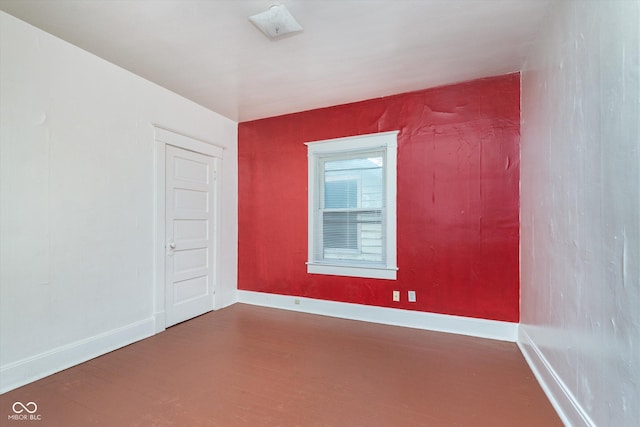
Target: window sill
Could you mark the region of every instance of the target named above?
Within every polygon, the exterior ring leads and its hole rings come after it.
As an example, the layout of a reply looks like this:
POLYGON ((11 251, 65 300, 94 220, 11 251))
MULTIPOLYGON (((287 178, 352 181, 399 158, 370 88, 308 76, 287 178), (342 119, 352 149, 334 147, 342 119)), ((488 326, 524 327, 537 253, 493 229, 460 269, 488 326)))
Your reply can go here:
POLYGON ((352 266, 329 264, 322 264, 307 262, 307 272, 310 274, 317 274, 341 276, 382 279, 391 280, 396 280, 397 274, 397 268, 389 267, 352 266))

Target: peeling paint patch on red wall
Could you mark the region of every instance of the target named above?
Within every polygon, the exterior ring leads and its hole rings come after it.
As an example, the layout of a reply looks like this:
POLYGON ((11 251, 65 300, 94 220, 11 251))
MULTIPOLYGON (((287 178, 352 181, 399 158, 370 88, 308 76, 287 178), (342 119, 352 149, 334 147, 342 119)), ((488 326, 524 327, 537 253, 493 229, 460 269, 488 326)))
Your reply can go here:
POLYGON ((243 123, 239 123, 239 289, 505 321, 519 321, 519 178, 520 74, 511 74, 443 87, 243 123), (315 275, 306 273, 307 245, 307 163, 305 142, 399 129, 397 202, 398 281, 315 275), (407 301, 408 290, 416 290, 417 300, 414 304, 407 301), (401 302, 392 302, 392 290, 401 290, 401 302))

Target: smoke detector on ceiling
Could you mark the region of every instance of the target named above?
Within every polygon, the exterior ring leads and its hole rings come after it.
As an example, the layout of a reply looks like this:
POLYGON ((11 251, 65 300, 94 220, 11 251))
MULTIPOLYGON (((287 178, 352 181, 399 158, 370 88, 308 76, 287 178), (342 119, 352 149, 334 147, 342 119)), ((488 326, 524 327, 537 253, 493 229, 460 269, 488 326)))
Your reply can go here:
POLYGON ((273 5, 268 10, 258 14, 250 16, 249 20, 269 38, 272 39, 276 39, 286 34, 288 34, 302 31, 303 29, 289 12, 284 5, 273 5))

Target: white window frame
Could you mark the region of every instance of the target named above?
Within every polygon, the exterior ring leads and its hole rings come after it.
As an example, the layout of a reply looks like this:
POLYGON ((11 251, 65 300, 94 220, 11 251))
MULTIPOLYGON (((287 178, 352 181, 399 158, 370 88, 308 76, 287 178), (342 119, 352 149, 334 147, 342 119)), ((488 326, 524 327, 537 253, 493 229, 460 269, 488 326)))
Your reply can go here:
POLYGON ((308 150, 308 251, 307 272, 311 274, 319 274, 397 280, 396 214, 397 168, 397 136, 399 131, 386 132, 311 142, 306 143, 308 150), (321 182, 322 174, 318 169, 318 158, 322 156, 343 154, 349 156, 360 152, 370 151, 377 149, 385 149, 384 177, 385 187, 385 205, 383 217, 383 230, 385 234, 385 263, 379 265, 355 262, 347 264, 343 262, 335 263, 328 261, 319 262, 314 260, 315 234, 317 217, 316 213, 320 205, 321 182))

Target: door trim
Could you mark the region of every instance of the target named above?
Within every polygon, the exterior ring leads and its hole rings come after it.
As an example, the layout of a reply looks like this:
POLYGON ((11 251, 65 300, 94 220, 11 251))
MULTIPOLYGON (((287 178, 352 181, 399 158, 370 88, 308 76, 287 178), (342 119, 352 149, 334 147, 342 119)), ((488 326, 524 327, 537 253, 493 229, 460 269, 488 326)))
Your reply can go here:
MULTIPOLYGON (((169 145, 208 156, 213 157, 216 170, 219 174, 225 148, 218 145, 201 140, 152 124, 154 131, 154 171, 155 175, 154 190, 154 201, 156 206, 153 223, 154 237, 154 264, 153 285, 154 291, 153 302, 155 333, 163 332, 166 328, 165 299, 165 214, 166 146, 169 145)), ((217 202, 220 198, 220 179, 216 179, 214 184, 215 188, 214 195, 214 217, 213 221, 214 233, 214 265, 218 265, 219 241, 217 230, 219 230, 220 206, 217 202)), ((217 283, 218 268, 214 272, 213 282, 214 294, 217 283)))

